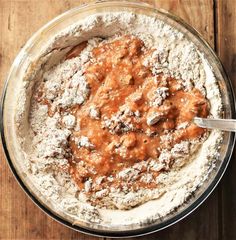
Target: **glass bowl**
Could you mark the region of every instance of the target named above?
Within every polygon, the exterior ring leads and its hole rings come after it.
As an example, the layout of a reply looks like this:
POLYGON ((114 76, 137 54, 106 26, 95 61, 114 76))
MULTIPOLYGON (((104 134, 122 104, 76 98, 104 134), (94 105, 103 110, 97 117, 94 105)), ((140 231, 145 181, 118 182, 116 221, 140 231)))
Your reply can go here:
POLYGON ((24 172, 22 166, 25 157, 17 143, 16 129, 14 122, 14 117, 16 106, 16 96, 18 87, 22 84, 23 77, 26 71, 38 57, 42 52, 49 39, 52 39, 56 34, 77 21, 95 13, 122 11, 127 11, 156 17, 174 27, 184 34, 191 41, 197 46, 200 52, 204 53, 213 70, 219 86, 222 97, 223 107, 222 118, 233 118, 235 113, 234 97, 231 84, 219 60, 214 52, 211 48, 198 32, 177 17, 163 10, 156 9, 147 4, 134 2, 116 1, 101 1, 99 2, 93 2, 70 10, 55 18, 35 33, 21 50, 12 65, 4 88, 1 105, 1 136, 6 158, 12 171, 20 185, 32 200, 45 212, 53 218, 63 224, 75 230, 90 234, 99 236, 118 237, 126 237, 142 235, 161 230, 181 220, 195 210, 212 192, 220 180, 229 162, 234 146, 235 137, 234 133, 225 132, 223 138, 222 146, 220 152, 220 158, 216 161, 216 165, 203 185, 194 192, 193 196, 174 212, 154 222, 143 225, 122 226, 113 228, 105 227, 99 225, 80 222, 82 223, 73 224, 72 218, 56 209, 38 191, 24 172))

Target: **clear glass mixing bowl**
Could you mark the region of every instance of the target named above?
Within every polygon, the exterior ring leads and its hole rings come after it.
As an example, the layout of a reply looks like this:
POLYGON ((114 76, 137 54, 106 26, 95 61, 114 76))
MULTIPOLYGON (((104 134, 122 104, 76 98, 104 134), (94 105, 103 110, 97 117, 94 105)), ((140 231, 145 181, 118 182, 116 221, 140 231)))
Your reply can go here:
POLYGON ((127 11, 156 17, 174 27, 185 34, 198 48, 205 56, 211 65, 218 82, 222 97, 223 105, 223 118, 233 118, 235 111, 234 97, 231 84, 225 73, 219 60, 214 52, 198 32, 178 18, 163 10, 156 9, 146 4, 121 1, 103 1, 101 2, 95 2, 72 9, 57 17, 51 21, 34 34, 21 50, 12 65, 4 89, 1 106, 1 133, 2 141, 6 156, 11 169, 16 178, 29 197, 44 211, 56 220, 65 225, 76 230, 95 235, 115 237, 136 236, 158 231, 171 225, 179 221, 188 215, 198 207, 210 194, 216 186, 221 178, 229 162, 233 150, 235 137, 233 133, 225 133, 220 152, 220 158, 216 161, 216 166, 208 178, 189 200, 174 212, 166 217, 145 225, 122 226, 114 228, 105 227, 95 224, 83 223, 73 224, 72 218, 54 208, 38 191, 24 172, 21 164, 24 160, 24 155, 18 147, 14 119, 16 104, 17 87, 22 84, 22 80, 26 70, 41 54, 47 41, 52 38, 59 32, 79 20, 83 19, 91 14, 104 12, 127 11))

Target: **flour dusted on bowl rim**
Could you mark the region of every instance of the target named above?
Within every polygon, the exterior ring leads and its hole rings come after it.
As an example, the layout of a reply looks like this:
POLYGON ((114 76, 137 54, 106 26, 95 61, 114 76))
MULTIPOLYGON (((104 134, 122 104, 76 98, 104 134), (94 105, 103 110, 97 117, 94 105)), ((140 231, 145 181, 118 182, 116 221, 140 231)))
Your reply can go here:
MULTIPOLYGON (((216 130, 209 132, 191 123, 194 116, 209 117, 219 117, 221 110, 221 97, 212 71, 209 78, 209 67, 207 62, 192 43, 181 33, 163 22, 151 17, 123 12, 93 15, 61 33, 52 42, 51 49, 54 45, 61 44, 60 38, 78 36, 78 44, 69 48, 60 61, 51 66, 44 63, 45 70, 34 86, 28 115, 33 146, 27 156, 29 171, 39 191, 63 211, 73 217, 75 221, 80 220, 115 225, 140 223, 166 215, 182 204, 203 182, 214 165, 221 139, 221 132, 216 130), (136 216, 141 211, 142 215, 136 216)), ((54 51, 48 51, 52 60, 54 51)))

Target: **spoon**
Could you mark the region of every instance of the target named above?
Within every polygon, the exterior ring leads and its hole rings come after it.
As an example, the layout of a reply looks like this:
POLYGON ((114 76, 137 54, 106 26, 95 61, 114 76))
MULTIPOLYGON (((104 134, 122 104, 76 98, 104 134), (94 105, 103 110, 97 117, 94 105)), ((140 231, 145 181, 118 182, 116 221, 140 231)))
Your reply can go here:
POLYGON ((193 121, 194 121, 194 123, 203 128, 218 129, 226 131, 229 131, 236 132, 236 119, 217 119, 203 118, 195 117, 193 121))

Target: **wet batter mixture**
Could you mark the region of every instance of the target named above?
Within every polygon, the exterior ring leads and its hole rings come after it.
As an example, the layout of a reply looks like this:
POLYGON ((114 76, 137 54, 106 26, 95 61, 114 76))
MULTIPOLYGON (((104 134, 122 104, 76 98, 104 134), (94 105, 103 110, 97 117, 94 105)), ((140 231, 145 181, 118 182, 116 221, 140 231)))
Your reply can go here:
MULTIPOLYGON (((192 121, 195 116, 206 118, 209 114, 209 102, 199 89, 193 87, 189 89, 182 85, 182 80, 167 76, 162 72, 154 74, 150 62, 161 61, 160 57, 152 60, 153 52, 159 52, 155 49, 147 48, 142 40, 132 35, 125 35, 113 40, 107 41, 99 40, 99 44, 91 50, 91 58, 85 65, 82 76, 86 81, 83 87, 87 90, 83 94, 83 100, 65 106, 61 103, 56 105, 53 98, 47 97, 48 86, 43 81, 38 87, 34 99, 41 105, 48 106, 48 115, 52 117, 60 113, 60 126, 71 131, 67 138, 68 142, 64 145, 65 157, 67 163, 60 168, 64 171, 68 171, 77 185, 78 189, 85 193, 93 205, 107 205, 101 200, 115 189, 121 191, 137 191, 141 189, 156 189, 160 184, 155 180, 161 172, 169 172, 175 164, 176 159, 189 157, 192 152, 191 144, 195 142, 199 143, 207 134, 206 130, 198 127, 192 121)), ((88 42, 83 42, 71 50, 65 57, 65 62, 80 56, 81 52, 87 47, 88 42)), ((69 89, 74 89, 73 84, 70 83, 69 89)), ((57 88, 59 92, 64 90, 57 88)), ((75 72, 80 70, 75 68, 75 72)), ((186 163, 182 162, 180 166, 186 163)))

